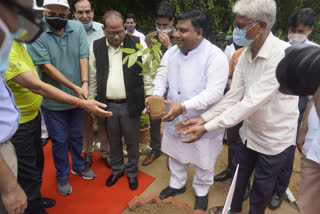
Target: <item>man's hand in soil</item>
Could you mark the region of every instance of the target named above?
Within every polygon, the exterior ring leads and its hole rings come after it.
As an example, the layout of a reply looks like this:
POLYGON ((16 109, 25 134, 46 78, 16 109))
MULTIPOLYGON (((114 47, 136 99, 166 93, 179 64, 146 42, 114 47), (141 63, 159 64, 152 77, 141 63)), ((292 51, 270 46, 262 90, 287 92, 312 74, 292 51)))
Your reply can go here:
POLYGON ((169 122, 173 120, 177 117, 183 113, 183 108, 181 103, 180 102, 166 101, 165 102, 166 104, 170 106, 170 110, 167 115, 162 118, 162 121, 167 122, 169 122))

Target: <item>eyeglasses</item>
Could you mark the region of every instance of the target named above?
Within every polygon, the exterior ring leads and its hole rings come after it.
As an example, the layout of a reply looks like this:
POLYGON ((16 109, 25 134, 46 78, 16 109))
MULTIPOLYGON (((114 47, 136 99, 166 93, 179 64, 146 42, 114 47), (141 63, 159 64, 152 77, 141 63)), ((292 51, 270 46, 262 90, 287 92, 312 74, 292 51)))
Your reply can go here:
POLYGON ((112 37, 115 37, 115 35, 122 36, 125 34, 125 31, 123 30, 119 31, 106 31, 106 35, 107 34, 112 37))
POLYGON ((69 14, 69 11, 67 14, 63 13, 56 13, 50 10, 47 9, 43 10, 47 13, 48 17, 56 17, 64 19, 67 19, 69 14))
POLYGON ((234 29, 238 30, 242 29, 247 25, 254 23, 260 22, 260 20, 256 20, 251 22, 239 24, 233 24, 234 29))
POLYGON ((40 19, 36 18, 32 11, 32 9, 26 8, 16 3, 16 1, 8 1, 2 2, 1 0, 1 4, 2 3, 10 9, 18 13, 18 26, 19 28, 15 35, 15 40, 19 42, 26 43, 30 43, 36 40, 46 28, 46 24, 42 21, 40 19))

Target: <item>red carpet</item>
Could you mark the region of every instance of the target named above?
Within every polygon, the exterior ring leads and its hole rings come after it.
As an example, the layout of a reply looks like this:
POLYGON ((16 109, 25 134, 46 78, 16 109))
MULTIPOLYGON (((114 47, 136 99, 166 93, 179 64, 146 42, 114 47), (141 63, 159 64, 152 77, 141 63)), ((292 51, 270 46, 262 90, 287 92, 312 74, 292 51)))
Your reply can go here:
POLYGON ((128 203, 133 197, 141 194, 154 180, 154 178, 139 171, 138 175, 139 185, 137 190, 133 191, 129 189, 128 182, 126 176, 121 177, 115 185, 111 187, 106 187, 105 184, 106 180, 111 173, 111 170, 107 168, 104 163, 100 158, 98 153, 94 151, 93 158, 93 164, 91 169, 95 172, 96 176, 95 180, 85 180, 78 176, 70 173, 69 180, 72 187, 72 194, 68 196, 63 196, 58 193, 57 188, 57 181, 55 177, 55 168, 53 163, 51 145, 50 140, 44 148, 45 160, 45 165, 43 177, 42 193, 43 197, 48 197, 56 200, 56 205, 53 207, 46 210, 50 214, 102 214, 119 214, 126 208, 128 203))

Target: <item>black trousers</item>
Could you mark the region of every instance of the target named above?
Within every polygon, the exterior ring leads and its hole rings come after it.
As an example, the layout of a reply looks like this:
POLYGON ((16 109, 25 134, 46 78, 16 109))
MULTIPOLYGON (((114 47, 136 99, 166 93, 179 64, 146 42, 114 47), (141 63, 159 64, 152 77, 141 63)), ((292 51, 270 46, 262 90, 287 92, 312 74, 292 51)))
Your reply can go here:
POLYGON ((234 155, 235 151, 236 143, 240 143, 241 142, 240 137, 239 131, 243 123, 244 122, 240 122, 240 123, 232 127, 227 129, 227 136, 228 154, 228 164, 227 168, 230 169, 232 168, 232 162, 234 155))
POLYGON ((139 135, 139 129, 140 115, 135 117, 129 117, 128 108, 128 104, 126 103, 119 104, 115 103, 107 102, 107 110, 113 113, 112 117, 106 118, 106 124, 107 136, 109 141, 110 151, 110 156, 112 168, 112 173, 117 174, 123 171, 130 177, 136 176, 138 172, 139 150, 139 145, 138 141, 139 135), (128 156, 128 161, 126 165, 124 163, 122 137, 123 137, 127 148, 128 156))
POLYGON ((250 194, 250 214, 264 214, 267 205, 271 198, 274 185, 275 185, 277 178, 281 171, 281 170, 286 164, 290 157, 293 147, 291 146, 286 149, 282 152, 276 155, 266 155, 250 149, 244 144, 242 142, 236 144, 236 152, 233 160, 232 167, 232 173, 235 173, 236 165, 239 164, 239 170, 234 194, 231 206, 231 212, 241 212, 244 195, 249 179, 254 170, 254 179, 250 194))
POLYGON ((42 147, 41 142, 41 119, 40 112, 36 118, 28 122, 20 124, 18 129, 14 136, 10 140, 14 146, 16 151, 18 162, 18 181, 20 185, 25 192, 27 196, 28 202, 28 206, 24 214, 37 214, 46 213, 43 207, 42 198, 40 191, 42 182, 42 176, 44 165, 44 156, 42 147))
POLYGON ((155 121, 150 119, 150 146, 152 149, 152 153, 156 153, 157 154, 161 153, 161 137, 160 133, 161 127, 161 120, 155 121))

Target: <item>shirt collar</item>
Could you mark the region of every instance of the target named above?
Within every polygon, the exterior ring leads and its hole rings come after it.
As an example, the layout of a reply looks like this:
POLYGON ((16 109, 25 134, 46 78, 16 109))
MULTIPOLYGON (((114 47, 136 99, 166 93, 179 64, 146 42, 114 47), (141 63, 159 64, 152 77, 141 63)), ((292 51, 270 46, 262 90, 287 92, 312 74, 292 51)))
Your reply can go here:
POLYGON ((99 31, 101 28, 101 26, 95 22, 93 20, 92 30, 95 31, 99 31))
MULTIPOLYGON (((260 49, 257 55, 254 60, 258 58, 265 58, 265 59, 269 58, 272 53, 272 51, 271 51, 273 46, 275 37, 272 32, 270 32, 264 43, 260 49)), ((252 62, 252 49, 250 48, 248 48, 244 51, 246 51, 249 62, 252 62)))
MULTIPOLYGON (((108 48, 112 48, 109 44, 107 37, 106 39, 106 47, 108 48)), ((118 48, 119 50, 119 48, 123 48, 123 40, 118 48)))

